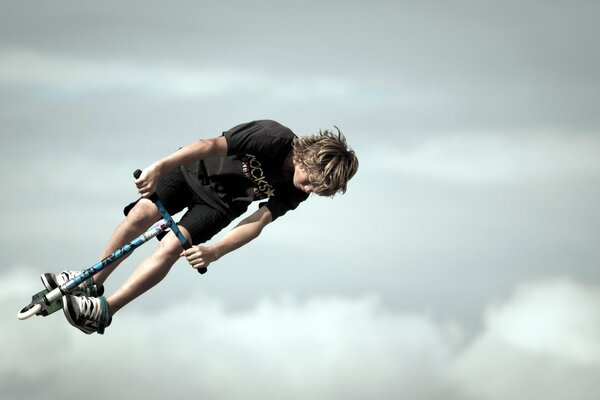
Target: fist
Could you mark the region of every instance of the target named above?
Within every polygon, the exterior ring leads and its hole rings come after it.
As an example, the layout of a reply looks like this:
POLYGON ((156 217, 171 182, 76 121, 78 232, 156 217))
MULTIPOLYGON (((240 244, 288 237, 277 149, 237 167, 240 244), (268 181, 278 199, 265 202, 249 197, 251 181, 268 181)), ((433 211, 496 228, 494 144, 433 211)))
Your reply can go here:
POLYGON ((161 173, 160 169, 155 163, 144 170, 139 177, 135 180, 135 184, 140 195, 147 198, 151 196, 155 191, 161 173))
POLYGON ((182 252, 181 256, 186 258, 189 264, 195 269, 206 268, 214 261, 217 259, 217 254, 213 247, 207 246, 194 246, 182 252))

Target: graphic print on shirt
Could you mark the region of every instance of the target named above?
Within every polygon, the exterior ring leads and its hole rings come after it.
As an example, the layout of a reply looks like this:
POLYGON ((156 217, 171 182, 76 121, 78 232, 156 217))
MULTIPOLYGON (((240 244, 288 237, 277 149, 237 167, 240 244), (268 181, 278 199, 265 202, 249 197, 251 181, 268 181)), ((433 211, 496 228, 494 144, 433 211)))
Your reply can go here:
POLYGON ((275 194, 275 190, 271 184, 266 179, 261 163, 254 155, 246 154, 242 159, 243 171, 247 178, 254 182, 254 192, 259 200, 269 197, 273 197, 275 194))

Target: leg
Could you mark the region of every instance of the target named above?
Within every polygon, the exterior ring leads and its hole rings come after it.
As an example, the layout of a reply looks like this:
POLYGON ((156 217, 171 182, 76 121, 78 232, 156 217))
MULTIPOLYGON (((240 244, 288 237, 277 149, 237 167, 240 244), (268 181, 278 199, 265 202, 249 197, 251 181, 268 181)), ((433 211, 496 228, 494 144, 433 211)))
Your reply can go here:
MULTIPOLYGON (((63 310, 69 323, 85 333, 90 334, 96 332, 102 335, 106 327, 110 325, 113 315, 120 309, 130 302, 150 289, 164 278, 181 253, 182 247, 178 239, 173 233, 169 233, 161 241, 159 245, 152 255, 146 258, 134 271, 123 286, 118 289, 113 295, 107 298, 103 296, 97 297, 66 295, 63 299, 63 310)), ((189 238, 188 230, 181 229, 184 234, 189 238)))
MULTIPOLYGON (((108 303, 111 316, 131 301, 141 295, 161 281, 167 274, 170 270, 172 266, 178 259, 183 249, 177 237, 171 232, 164 237, 155 251, 140 264, 124 284, 112 295, 107 298, 108 303)), ((185 228, 180 227, 183 234, 190 240, 190 236, 185 228)))
MULTIPOLYGON (((124 221, 119 225, 111 237, 101 257, 103 259, 130 241, 141 234, 162 217, 154 204, 149 199, 141 199, 131 210, 124 221)), ((103 284, 108 277, 125 258, 123 258, 102 270, 94 276, 94 282, 99 286, 103 284)))
MULTIPOLYGON (((125 219, 117 228, 110 239, 108 244, 103 253, 101 259, 105 258, 118 249, 145 231, 155 222, 160 219, 160 214, 155 206, 150 200, 144 199, 140 199, 132 208, 125 219)), ((107 267, 85 282, 73 291, 74 295, 97 296, 104 290, 98 291, 108 277, 115 269, 126 257, 124 257, 107 267)), ((64 271, 58 274, 52 273, 45 273, 40 277, 44 285, 47 289, 52 290, 73 278, 80 271, 64 271)))

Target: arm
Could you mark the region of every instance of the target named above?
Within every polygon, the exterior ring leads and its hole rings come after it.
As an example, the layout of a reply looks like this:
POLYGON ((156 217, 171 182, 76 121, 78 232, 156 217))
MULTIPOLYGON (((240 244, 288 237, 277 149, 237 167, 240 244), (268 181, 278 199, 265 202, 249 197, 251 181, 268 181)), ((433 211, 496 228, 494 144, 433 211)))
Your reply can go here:
POLYGON ((272 221, 271 214, 267 207, 261 207, 251 215, 244 219, 218 242, 209 246, 194 246, 180 254, 186 257, 188 261, 195 269, 208 267, 210 263, 219 259, 226 254, 241 247, 259 236, 263 228, 272 221))
POLYGON ((179 166, 210 157, 223 157, 227 155, 228 147, 225 137, 221 136, 216 138, 206 139, 201 139, 182 148, 168 156, 162 159, 157 161, 146 168, 135 182, 140 194, 145 197, 150 196, 155 190, 159 178, 163 173, 179 166))

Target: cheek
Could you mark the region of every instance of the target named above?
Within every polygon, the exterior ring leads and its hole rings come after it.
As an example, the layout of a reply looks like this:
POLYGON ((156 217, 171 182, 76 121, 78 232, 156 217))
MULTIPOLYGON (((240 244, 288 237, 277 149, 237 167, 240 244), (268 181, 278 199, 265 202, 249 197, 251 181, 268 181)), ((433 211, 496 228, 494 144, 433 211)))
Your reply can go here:
POLYGON ((303 173, 299 175, 298 176, 298 183, 302 184, 303 185, 307 185, 309 182, 308 175, 304 173, 303 173))
POLYGON ((302 183, 305 179, 305 175, 306 175, 301 169, 297 167, 295 170, 293 178, 294 183, 302 183))

